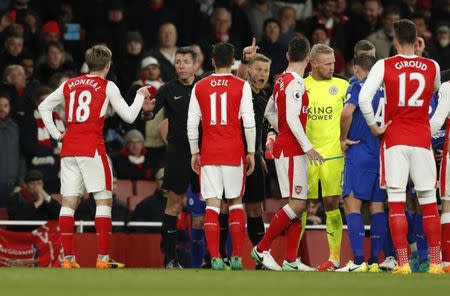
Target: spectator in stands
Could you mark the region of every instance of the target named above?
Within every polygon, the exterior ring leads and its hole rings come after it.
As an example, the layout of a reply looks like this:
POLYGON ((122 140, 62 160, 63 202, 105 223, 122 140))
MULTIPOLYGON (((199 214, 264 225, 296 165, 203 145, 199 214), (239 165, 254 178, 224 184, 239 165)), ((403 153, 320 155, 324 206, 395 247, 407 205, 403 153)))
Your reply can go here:
MULTIPOLYGON (((450 29, 448 25, 447 24, 443 24, 439 26, 438 27, 436 31, 436 37, 435 41, 437 53, 437 60, 440 65, 441 69, 444 70, 450 69, 450 29)), ((441 80, 444 81, 446 80, 441 80)))
POLYGON ((140 67, 142 59, 149 55, 148 52, 144 51, 143 45, 143 41, 142 37, 140 33, 136 31, 129 31, 126 36, 127 51, 125 56, 121 59, 118 62, 117 72, 118 76, 118 85, 122 92, 126 92, 134 81, 139 77, 140 67))
MULTIPOLYGON (((382 22, 383 6, 380 0, 364 0, 364 9, 362 15, 356 15, 352 16, 350 20, 346 26, 346 36, 350 41, 350 45, 352 46, 369 35, 375 32, 381 28, 382 22)), ((347 57, 351 57, 351 53, 349 50, 347 57)))
POLYGON ((10 99, 6 96, 0 94, 0 174, 0 207, 5 207, 7 199, 13 191, 18 189, 22 182, 24 171, 24 165, 21 159, 20 153, 19 136, 19 129, 16 123, 10 118, 10 99))
POLYGON ((141 62, 140 69, 140 75, 139 79, 133 82, 128 92, 127 99, 129 100, 135 97, 136 92, 140 87, 145 86, 152 86, 158 89, 162 84, 160 74, 161 74, 160 70, 160 66, 158 60, 151 56, 149 56, 144 58, 141 62))
POLYGON ((65 52, 63 45, 59 42, 54 40, 48 42, 45 52, 44 62, 38 66, 36 73, 37 77, 42 84, 47 84, 49 81, 52 75, 58 72, 64 72, 70 76, 74 76, 76 71, 73 62, 69 61, 68 55, 65 52))
POLYGON ((136 6, 131 9, 130 17, 129 21, 131 26, 135 22, 138 30, 143 34, 144 45, 146 50, 152 49, 156 43, 161 41, 158 37, 158 32, 163 24, 168 23, 175 23, 176 19, 176 15, 172 9, 168 7, 164 0, 148 0, 144 1, 136 1, 136 6))
POLYGON ((176 75, 175 70, 175 53, 177 49, 177 31, 175 25, 172 23, 165 23, 160 26, 158 34, 158 48, 155 49, 152 54, 158 61, 160 65, 161 77, 162 81, 166 82, 175 78, 176 75))
MULTIPOLYGON (((43 122, 40 113, 37 109, 38 105, 52 92, 52 89, 45 87, 40 87, 37 98, 36 97, 34 112, 27 114, 21 127, 20 134, 22 151, 26 161, 28 169, 36 169, 43 173, 44 177, 45 190, 51 194, 59 192, 59 185, 60 181, 58 176, 60 169, 60 162, 59 155, 61 150, 60 143, 52 139, 43 122)), ((59 131, 65 131, 64 123, 58 114, 55 111, 52 116, 59 131)))
MULTIPOLYGON (((157 91, 163 84, 160 77, 160 68, 159 63, 154 57, 148 56, 143 59, 141 63, 141 74, 139 79, 133 82, 128 92, 127 98, 130 100, 134 98, 137 90, 143 86, 148 86, 151 98, 154 98, 157 91)), ((146 130, 149 122, 145 121, 140 117, 138 117, 133 124, 125 124, 125 129, 128 130, 135 129, 139 130, 142 134, 146 135, 146 130)), ((129 104, 133 103, 129 100, 129 104)))
POLYGON ((236 58, 239 58, 243 48, 238 36, 233 36, 230 31, 232 24, 232 18, 231 14, 227 9, 222 7, 215 10, 210 20, 211 28, 208 34, 200 41, 205 57, 205 68, 209 70, 213 69, 211 62, 212 46, 210 45, 220 42, 227 42, 233 44, 235 48, 236 58))
MULTIPOLYGON (((164 174, 164 169, 159 169, 155 177, 157 184, 157 188, 154 194, 146 198, 139 203, 136 207, 132 216, 132 221, 157 222, 162 222, 167 201, 166 194, 165 190, 161 188, 163 180, 164 174)), ((158 233, 161 231, 157 228, 149 228, 140 227, 135 229, 136 232, 149 232, 158 233)))
POLYGON ((34 73, 34 69, 35 65, 33 57, 31 54, 22 54, 20 60, 19 64, 22 66, 25 72, 27 85, 35 89, 39 88, 39 82, 35 77, 34 73))
POLYGON ((326 217, 322 202, 317 202, 319 203, 312 203, 308 204, 307 211, 307 224, 310 225, 320 225, 324 224, 326 217))
POLYGON ((313 1, 311 0, 294 1, 288 0, 274 0, 274 3, 279 7, 289 6, 293 8, 296 12, 296 14, 295 18, 299 21, 303 21, 313 16, 313 1))
POLYGON ((14 34, 7 36, 4 45, 4 50, 0 54, 0 73, 3 73, 6 67, 13 64, 19 64, 21 55, 23 51, 23 45, 24 41, 22 35, 18 34, 14 34))
POLYGON ((90 44, 94 44, 98 43, 105 42, 111 50, 113 54, 113 61, 118 62, 126 53, 126 43, 125 43, 128 25, 126 23, 124 17, 125 9, 124 0, 113 0, 109 2, 107 13, 107 21, 98 28, 98 29, 87 32, 88 42, 90 44))
POLYGON ((197 76, 202 78, 205 73, 205 71, 203 66, 205 59, 204 53, 203 52, 201 48, 198 44, 195 44, 191 45, 191 47, 195 52, 197 55, 197 64, 198 68, 195 74, 197 76))
POLYGON ((268 19, 264 22, 264 34, 262 39, 259 44, 260 52, 272 60, 270 70, 270 74, 269 81, 273 81, 274 75, 281 73, 286 69, 287 65, 287 61, 285 55, 288 47, 282 45, 279 40, 281 29, 279 21, 276 19, 272 18, 268 19))
MULTIPOLYGON (((117 196, 115 190, 117 187, 117 179, 114 175, 113 181, 112 208, 111 217, 112 221, 123 221, 126 223, 130 221, 131 213, 127 206, 127 204, 117 196)), ((88 198, 82 200, 75 214, 75 219, 85 221, 95 221, 96 206, 95 199, 91 193, 88 198)), ((124 226, 113 226, 112 229, 113 232, 121 232, 125 231, 126 227, 124 226)), ((85 232, 95 232, 95 227, 85 227, 85 232)))
POLYGON ((374 44, 376 48, 376 55, 377 59, 385 58, 390 56, 393 50, 393 24, 400 19, 400 13, 397 7, 393 6, 387 8, 384 13, 383 18, 383 25, 381 29, 376 32, 369 35, 366 39, 374 44))
MULTIPOLYGON (((312 37, 311 41, 312 45, 317 44, 327 44, 328 46, 327 42, 329 42, 327 35, 326 29, 324 25, 317 25, 317 27, 313 29, 312 33, 312 37)), ((346 63, 344 57, 342 53, 339 49, 335 49, 334 51, 335 59, 335 73, 337 74, 341 74, 344 72, 346 63)))
POLYGON ((246 13, 244 7, 246 0, 229 0, 228 3, 227 9, 228 8, 230 12, 232 17, 231 22, 231 27, 230 29, 231 35, 238 39, 241 45, 246 44, 251 44, 252 37, 252 33, 250 23, 246 13))
POLYGON ((346 46, 346 42, 344 29, 344 25, 340 23, 338 18, 336 17, 337 5, 337 0, 321 0, 318 7, 319 9, 316 15, 309 19, 305 21, 306 28, 305 33, 311 38, 313 29, 320 25, 324 25, 327 31, 327 36, 329 39, 326 43, 335 49, 339 49, 341 52, 345 52, 346 46))
POLYGON ((427 20, 423 12, 419 11, 415 12, 415 13, 411 14, 410 19, 415 23, 417 30, 417 34, 418 36, 423 38, 425 42, 425 55, 433 59, 436 59, 437 55, 437 50, 435 45, 433 41, 433 37, 431 32, 428 28, 427 24, 427 20))
POLYGON ((0 92, 7 94, 11 101, 11 116, 20 124, 24 117, 26 113, 30 113, 33 109, 33 101, 35 94, 35 90, 27 86, 26 81, 26 77, 25 72, 22 66, 18 65, 10 65, 5 69, 4 76, 4 81, 0 88, 0 92))
POLYGON ((279 40, 282 45, 287 47, 288 44, 291 39, 296 36, 295 35, 296 17, 296 12, 294 8, 290 6, 285 6, 281 8, 280 9, 278 13, 278 19, 280 23, 281 30, 279 40))
POLYGON ((150 166, 150 161, 147 149, 144 146, 144 138, 141 132, 137 130, 130 130, 125 137, 126 145, 121 151, 119 156, 113 159, 114 167, 117 172, 117 177, 120 179, 143 180, 152 180, 154 176, 150 166))
POLYGON ((44 38, 45 42, 54 41, 59 41, 61 38, 61 31, 60 24, 55 20, 50 20, 45 23, 42 26, 41 30, 43 38, 44 38))
POLYGON ((250 23, 252 34, 259 42, 263 35, 263 25, 266 20, 270 18, 274 18, 276 15, 276 6, 274 6, 271 0, 249 0, 250 4, 246 7, 245 11, 247 14, 250 23))
MULTIPOLYGON (((37 170, 31 170, 27 172, 24 180, 25 182, 18 192, 14 193, 8 198, 7 205, 7 209, 9 220, 29 220, 33 221, 38 220, 58 220, 60 209, 61 208, 60 204, 47 193, 44 188, 43 174, 37 170)), ((8 226, 7 230, 22 231, 32 231, 40 226, 8 226)))

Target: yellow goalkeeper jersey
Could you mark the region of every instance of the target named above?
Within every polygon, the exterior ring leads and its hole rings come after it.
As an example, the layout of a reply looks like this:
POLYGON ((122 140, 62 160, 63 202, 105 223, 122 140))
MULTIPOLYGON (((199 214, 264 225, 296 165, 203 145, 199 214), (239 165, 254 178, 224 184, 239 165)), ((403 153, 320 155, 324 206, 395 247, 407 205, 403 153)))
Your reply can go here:
POLYGON ((306 131, 308 137, 315 149, 325 158, 339 156, 343 155, 340 145, 340 119, 349 83, 344 79, 333 77, 329 80, 316 80, 310 75, 304 80, 309 99, 308 116, 306 131))

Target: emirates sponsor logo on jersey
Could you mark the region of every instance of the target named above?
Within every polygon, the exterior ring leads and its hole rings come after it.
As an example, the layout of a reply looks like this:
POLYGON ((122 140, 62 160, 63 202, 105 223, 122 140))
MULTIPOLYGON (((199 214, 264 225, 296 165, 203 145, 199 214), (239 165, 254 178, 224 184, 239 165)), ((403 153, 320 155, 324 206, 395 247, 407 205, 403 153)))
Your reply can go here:
POLYGON ((338 92, 338 88, 335 86, 331 86, 328 91, 330 95, 336 95, 338 92))

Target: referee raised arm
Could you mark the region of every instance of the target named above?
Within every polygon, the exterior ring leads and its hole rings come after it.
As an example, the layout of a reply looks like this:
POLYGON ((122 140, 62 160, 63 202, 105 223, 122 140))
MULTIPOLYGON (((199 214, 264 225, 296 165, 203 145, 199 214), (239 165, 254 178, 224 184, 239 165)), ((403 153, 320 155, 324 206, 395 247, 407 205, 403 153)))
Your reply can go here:
POLYGON ((191 178, 194 176, 191 167, 191 155, 187 135, 187 120, 190 97, 193 86, 198 80, 195 74, 197 67, 197 55, 190 47, 183 47, 176 51, 175 65, 177 78, 166 83, 159 90, 153 103, 144 105, 142 116, 144 120, 151 120, 163 106, 164 108, 166 117, 168 117, 169 127, 167 141, 166 156, 167 160, 162 188, 168 191, 166 207, 161 230, 162 234, 164 250, 166 257, 166 268, 181 268, 176 254, 177 226, 178 217, 182 210, 184 205, 184 200, 191 178))

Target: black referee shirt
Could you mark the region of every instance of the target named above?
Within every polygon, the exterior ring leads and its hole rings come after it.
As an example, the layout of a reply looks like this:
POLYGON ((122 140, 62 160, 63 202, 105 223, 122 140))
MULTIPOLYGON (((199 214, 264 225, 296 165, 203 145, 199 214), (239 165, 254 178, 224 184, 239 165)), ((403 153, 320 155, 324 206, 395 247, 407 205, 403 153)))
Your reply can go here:
POLYGON ((168 139, 169 144, 174 144, 174 143, 186 145, 188 144, 187 131, 187 121, 190 98, 192 89, 194 85, 200 78, 196 77, 191 85, 183 85, 177 78, 166 83, 160 88, 156 94, 156 104, 152 114, 157 114, 159 110, 163 107, 165 108, 165 117, 167 117, 169 122, 168 139))
POLYGON ((265 109, 269 99, 269 96, 268 94, 265 90, 261 90, 259 93, 255 93, 252 89, 252 98, 255 117, 256 133, 256 142, 255 140, 256 150, 254 151, 258 151, 260 146, 262 143, 262 137, 264 126, 264 117, 265 109))

